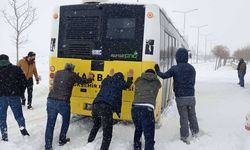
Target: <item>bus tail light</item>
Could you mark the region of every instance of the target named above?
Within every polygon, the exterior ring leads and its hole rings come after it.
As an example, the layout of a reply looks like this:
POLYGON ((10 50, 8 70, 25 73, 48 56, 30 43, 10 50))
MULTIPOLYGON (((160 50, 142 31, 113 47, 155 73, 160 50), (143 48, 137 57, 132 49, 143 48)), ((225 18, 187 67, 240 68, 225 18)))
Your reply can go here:
POLYGON ((153 12, 148 12, 147 15, 148 18, 153 18, 154 16, 153 12))
POLYGON ((53 72, 55 71, 55 67, 54 66, 50 66, 50 71, 53 72))
POLYGON ((53 17, 55 20, 58 19, 58 15, 59 17, 58 13, 54 13, 53 16, 53 17))
POLYGON ((50 73, 50 78, 54 79, 55 75, 55 73, 50 73))

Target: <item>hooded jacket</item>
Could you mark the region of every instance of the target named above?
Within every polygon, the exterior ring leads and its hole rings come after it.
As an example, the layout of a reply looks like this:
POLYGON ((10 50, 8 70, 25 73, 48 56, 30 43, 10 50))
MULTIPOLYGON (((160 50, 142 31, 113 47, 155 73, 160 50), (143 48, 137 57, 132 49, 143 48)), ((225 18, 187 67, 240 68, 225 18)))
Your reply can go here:
POLYGON ((161 84, 159 80, 155 74, 151 73, 142 73, 141 77, 138 77, 135 82, 135 94, 133 104, 150 104, 154 106, 155 106, 155 103, 156 99, 159 89, 161 86, 161 84))
POLYGON ((238 73, 242 73, 245 74, 246 72, 246 64, 243 59, 240 59, 240 60, 238 64, 238 68, 237 66, 238 73))
POLYGON ((133 79, 132 77, 128 77, 127 82, 124 80, 124 77, 122 73, 118 72, 112 76, 108 76, 103 80, 101 84, 101 88, 95 99, 93 103, 95 104, 96 103, 102 102, 110 105, 111 106, 112 106, 114 112, 119 113, 121 112, 122 98, 122 90, 124 90, 128 88, 132 85, 132 81, 133 79))
POLYGON ((195 92, 194 86, 195 86, 196 71, 195 70, 193 66, 188 63, 188 52, 186 49, 182 48, 181 48, 177 50, 176 55, 176 59, 177 65, 172 66, 168 71, 164 73, 160 72, 160 70, 156 68, 156 71, 157 75, 164 79, 168 78, 173 77, 174 81, 174 88, 175 96, 177 97, 194 96, 195 92))
POLYGON ((0 66, 0 97, 3 96, 19 96, 23 95, 24 91, 25 91, 26 83, 26 79, 24 74, 20 67, 15 66, 9 63, 1 63, 0 66))
POLYGON ((23 71, 25 75, 27 80, 33 77, 34 74, 36 80, 38 81, 39 79, 36 67, 35 61, 28 62, 27 57, 24 57, 24 58, 18 61, 17 66, 19 66, 23 71))

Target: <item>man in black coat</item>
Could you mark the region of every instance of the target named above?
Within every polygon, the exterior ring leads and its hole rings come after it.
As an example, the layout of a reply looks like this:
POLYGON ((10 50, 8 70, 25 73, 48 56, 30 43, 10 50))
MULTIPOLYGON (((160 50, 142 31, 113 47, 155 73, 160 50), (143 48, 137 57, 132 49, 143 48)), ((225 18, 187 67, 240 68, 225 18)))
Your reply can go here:
POLYGON ((246 64, 243 58, 242 57, 239 61, 237 68, 238 71, 239 83, 241 87, 244 87, 244 77, 246 73, 246 64))
POLYGON ((188 51, 184 48, 179 48, 176 53, 176 59, 177 65, 172 66, 167 72, 163 73, 160 70, 158 65, 155 65, 155 68, 157 75, 164 79, 168 78, 173 77, 174 81, 174 91, 175 93, 177 106, 180 117, 180 130, 181 140, 188 144, 190 143, 188 139, 189 135, 189 128, 190 128, 193 136, 196 137, 199 131, 199 128, 196 116, 195 107, 196 102, 195 99, 195 91, 194 86, 195 84, 196 72, 194 68, 191 64, 188 63, 188 51))
POLYGON ((122 102, 122 90, 124 90, 128 88, 132 85, 133 75, 133 70, 130 69, 129 73, 128 71, 128 76, 127 83, 124 79, 124 75, 120 72, 114 74, 114 70, 112 69, 111 68, 110 75, 108 76, 102 81, 101 88, 98 94, 93 103, 92 115, 94 124, 92 129, 89 135, 88 142, 93 142, 100 127, 103 126, 103 137, 102 144, 100 150, 108 150, 112 138, 113 122, 113 112, 114 112, 120 117, 122 102))
POLYGON ((63 145, 67 143, 67 142, 71 140, 66 136, 69 126, 70 120, 70 100, 72 92, 73 87, 75 83, 82 84, 84 84, 91 83, 93 79, 93 74, 90 73, 88 79, 82 78, 74 72, 74 66, 75 65, 66 63, 64 69, 65 70, 60 70, 56 72, 52 88, 49 93, 48 97, 47 106, 47 123, 45 137, 45 150, 52 150, 53 135, 54 129, 55 124, 57 119, 57 115, 60 114, 62 115, 62 124, 61 131, 59 137, 59 145, 63 145))
POLYGON ((29 134, 26 129, 25 124, 25 120, 23 115, 20 96, 24 93, 25 88, 26 84, 26 80, 25 76, 23 72, 19 67, 12 65, 9 61, 9 57, 6 55, 2 54, 1 56, 0 54, 0 125, 2 137, 3 142, 4 141, 8 141, 7 125, 6 121, 7 117, 7 110, 9 105, 12 110, 15 118, 19 126, 22 135, 24 136, 28 135, 29 137, 29 134))

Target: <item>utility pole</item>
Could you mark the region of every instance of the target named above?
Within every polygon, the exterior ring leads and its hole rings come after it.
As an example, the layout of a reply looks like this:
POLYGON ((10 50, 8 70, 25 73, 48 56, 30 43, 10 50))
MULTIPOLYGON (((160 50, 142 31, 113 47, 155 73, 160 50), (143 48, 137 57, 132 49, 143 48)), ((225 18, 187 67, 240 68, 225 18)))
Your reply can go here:
POLYGON ((186 14, 190 13, 199 9, 190 9, 192 10, 185 11, 173 10, 174 13, 182 13, 184 17, 183 30, 183 35, 185 38, 185 34, 186 22, 186 14))
POLYGON ((197 29, 197 46, 196 59, 196 63, 198 63, 199 51, 199 39, 200 29, 204 27, 208 26, 207 23, 206 25, 196 26, 190 26, 197 29))
POLYGON ((207 59, 207 41, 208 43, 207 39, 208 41, 208 36, 212 35, 211 34, 211 33, 207 34, 203 34, 201 35, 205 37, 205 48, 204 46, 205 50, 204 60, 206 63, 207 59))

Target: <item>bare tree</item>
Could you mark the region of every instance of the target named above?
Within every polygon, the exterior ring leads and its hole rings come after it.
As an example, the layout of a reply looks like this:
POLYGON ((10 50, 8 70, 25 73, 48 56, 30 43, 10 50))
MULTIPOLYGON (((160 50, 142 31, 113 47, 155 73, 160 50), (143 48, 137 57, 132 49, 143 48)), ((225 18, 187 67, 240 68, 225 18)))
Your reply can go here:
POLYGON ((212 52, 216 57, 216 59, 215 70, 219 68, 219 66, 220 68, 222 64, 224 65, 226 65, 227 59, 228 59, 230 55, 229 50, 226 46, 220 45, 215 46, 212 50, 212 52), (224 60, 223 63, 222 62, 222 60, 224 60))
POLYGON ((247 61, 249 61, 250 59, 250 46, 247 46, 236 50, 233 55, 236 59, 238 59, 242 58, 247 61))
POLYGON ((36 19, 36 9, 31 6, 30 1, 31 0, 25 0, 21 2, 17 0, 9 0, 9 5, 10 9, 7 9, 10 11, 3 10, 1 11, 7 23, 8 24, 13 28, 15 33, 14 40, 15 45, 16 49, 16 61, 20 60, 19 59, 19 50, 20 46, 28 41, 27 37, 24 36, 24 31, 28 29, 34 22, 36 19))

